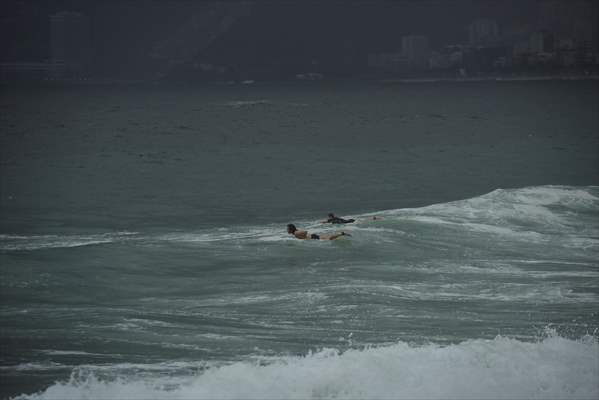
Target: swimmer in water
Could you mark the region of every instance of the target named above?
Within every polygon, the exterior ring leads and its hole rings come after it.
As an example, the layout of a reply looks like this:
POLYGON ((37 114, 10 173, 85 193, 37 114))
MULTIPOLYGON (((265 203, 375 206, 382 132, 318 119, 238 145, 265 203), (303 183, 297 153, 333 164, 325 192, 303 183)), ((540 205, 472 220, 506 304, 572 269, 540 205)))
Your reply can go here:
POLYGON ((334 240, 342 236, 351 236, 350 234, 343 232, 331 235, 324 236, 326 235, 309 234, 307 231, 298 229, 296 227, 294 224, 287 224, 287 232, 292 235, 294 235, 297 239, 308 240, 312 239, 313 240, 334 240))
MULTIPOLYGON (((328 214, 328 219, 323 221, 321 221, 321 223, 342 224, 351 223, 355 222, 355 219, 345 219, 335 216, 333 212, 328 214)), ((382 218, 375 216, 374 216, 370 219, 375 220, 379 220, 382 218)))
POLYGON ((324 221, 320 221, 323 223, 340 224, 352 223, 355 222, 355 219, 345 219, 335 216, 333 212, 328 214, 328 219, 324 221))

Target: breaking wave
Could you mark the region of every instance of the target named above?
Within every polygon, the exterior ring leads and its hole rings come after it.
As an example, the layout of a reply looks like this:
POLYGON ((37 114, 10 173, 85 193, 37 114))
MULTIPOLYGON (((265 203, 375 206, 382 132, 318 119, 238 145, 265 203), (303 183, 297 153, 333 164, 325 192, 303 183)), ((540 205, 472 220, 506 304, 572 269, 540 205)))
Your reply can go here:
POLYGON ((126 370, 115 368, 113 374, 92 367, 76 368, 69 380, 55 383, 44 391, 34 394, 17 396, 16 399, 103 399, 116 398, 139 399, 347 399, 367 398, 388 399, 441 399, 450 398, 473 399, 596 399, 599 395, 599 346, 596 338, 589 336, 574 340, 552 335, 537 342, 526 342, 504 337, 497 337, 492 340, 469 340, 458 344, 443 346, 432 344, 417 346, 402 342, 387 346, 341 351, 328 349, 302 356, 273 357, 198 368, 196 363, 173 365, 173 372, 164 371, 160 374, 148 375, 138 373, 140 366, 126 370))

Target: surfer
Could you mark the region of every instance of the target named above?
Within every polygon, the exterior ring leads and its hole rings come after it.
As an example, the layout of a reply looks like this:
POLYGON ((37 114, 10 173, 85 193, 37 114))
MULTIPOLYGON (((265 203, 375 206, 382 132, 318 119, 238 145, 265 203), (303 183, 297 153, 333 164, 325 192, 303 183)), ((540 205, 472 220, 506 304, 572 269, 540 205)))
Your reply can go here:
POLYGON ((324 221, 320 221, 323 223, 340 224, 352 223, 355 222, 355 219, 345 219, 335 216, 333 212, 328 214, 328 219, 324 221))
POLYGON ((292 235, 294 235, 297 239, 308 240, 312 239, 315 240, 334 240, 342 236, 351 236, 351 235, 342 231, 342 232, 331 235, 327 235, 309 234, 307 231, 298 229, 296 227, 294 224, 287 224, 287 232, 292 235))
MULTIPOLYGON (((352 223, 356 221, 355 219, 346 219, 335 216, 333 212, 328 214, 328 219, 320 222, 322 223, 343 224, 349 223, 352 223)), ((375 220, 379 220, 382 218, 380 217, 374 216, 370 219, 375 220)))

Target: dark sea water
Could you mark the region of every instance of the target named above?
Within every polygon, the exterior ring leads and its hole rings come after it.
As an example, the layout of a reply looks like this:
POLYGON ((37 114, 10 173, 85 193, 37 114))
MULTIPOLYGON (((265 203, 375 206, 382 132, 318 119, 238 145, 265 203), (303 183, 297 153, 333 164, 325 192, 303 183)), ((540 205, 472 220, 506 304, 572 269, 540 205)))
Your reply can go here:
POLYGON ((214 85, 198 87, 140 86, 47 88, 3 88, 0 92, 0 393, 3 398, 37 399, 358 398, 599 398, 599 89, 597 80, 566 82, 499 82, 396 84, 369 83, 214 85), (299 241, 286 234, 287 222, 321 235, 344 230, 352 235, 335 241, 299 241), (330 211, 358 221, 342 227, 320 224, 330 211))

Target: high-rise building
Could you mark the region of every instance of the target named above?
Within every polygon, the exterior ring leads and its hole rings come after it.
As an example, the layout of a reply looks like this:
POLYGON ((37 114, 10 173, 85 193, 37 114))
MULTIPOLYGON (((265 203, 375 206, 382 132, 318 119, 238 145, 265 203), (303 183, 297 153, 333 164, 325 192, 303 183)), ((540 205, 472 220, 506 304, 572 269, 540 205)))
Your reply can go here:
POLYGON ((499 39, 499 31, 497 23, 495 21, 486 19, 477 19, 468 26, 469 40, 470 45, 482 45, 495 42, 499 39))
POLYGON ((411 67, 425 67, 428 63, 429 53, 429 48, 428 37, 421 35, 411 35, 402 37, 402 53, 411 67))
POLYGON ((368 67, 371 69, 380 71, 385 72, 399 72, 405 70, 408 66, 407 61, 404 56, 400 53, 396 52, 397 53, 373 53, 368 55, 368 67))
POLYGON ((554 37, 552 33, 545 31, 539 31, 531 34, 529 41, 529 48, 530 52, 535 53, 549 53, 554 51, 554 37))
POLYGON ((80 76, 86 73, 89 67, 91 55, 91 31, 89 18, 80 13, 67 11, 63 11, 50 16, 51 50, 51 59, 53 64, 56 65, 56 74, 60 77, 67 77, 80 76))

